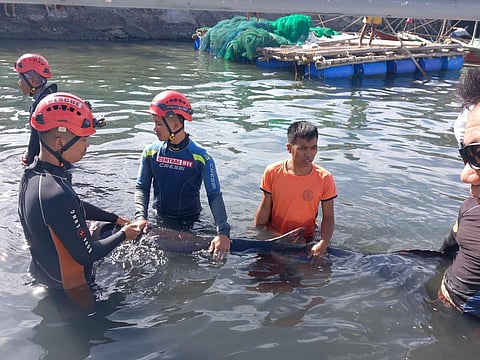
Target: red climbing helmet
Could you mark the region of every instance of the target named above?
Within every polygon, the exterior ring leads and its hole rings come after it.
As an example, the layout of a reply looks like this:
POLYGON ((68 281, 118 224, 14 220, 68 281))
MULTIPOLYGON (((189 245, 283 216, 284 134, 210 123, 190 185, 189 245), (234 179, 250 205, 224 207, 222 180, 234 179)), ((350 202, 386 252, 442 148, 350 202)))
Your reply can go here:
POLYGON ((155 96, 152 101, 149 108, 149 114, 155 115, 163 117, 167 117, 173 114, 181 115, 185 120, 192 121, 192 117, 193 111, 190 103, 186 97, 182 93, 175 91, 163 91, 155 96))
POLYGON ((15 65, 15 71, 21 74, 25 73, 29 71, 34 71, 44 78, 51 78, 52 75, 50 66, 46 58, 40 54, 32 53, 22 55, 16 62, 15 65))
POLYGON ((69 93, 57 92, 48 95, 39 102, 31 118, 31 126, 40 132, 48 131, 55 128, 66 129, 78 136, 83 137, 92 135, 96 132, 92 113, 89 104, 77 96, 69 93))

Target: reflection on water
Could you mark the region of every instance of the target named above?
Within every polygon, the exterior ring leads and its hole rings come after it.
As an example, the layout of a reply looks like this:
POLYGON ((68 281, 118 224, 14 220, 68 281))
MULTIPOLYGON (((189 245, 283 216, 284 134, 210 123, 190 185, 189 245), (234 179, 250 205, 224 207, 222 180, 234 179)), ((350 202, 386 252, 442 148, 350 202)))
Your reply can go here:
POLYGON ((120 321, 111 321, 106 317, 122 307, 121 303, 125 300, 123 295, 118 293, 112 293, 108 300, 98 301, 95 307, 95 312, 88 314, 80 313, 77 307, 70 306, 69 299, 61 294, 49 294, 39 301, 32 311, 43 319, 33 328, 35 335, 31 338, 34 343, 40 345, 44 352, 43 359, 85 359, 90 353, 91 347, 110 343, 114 341, 108 336, 108 332, 118 328, 124 328, 131 325, 120 321))
MULTIPOLYGON (((459 73, 433 74, 428 81, 417 76, 297 82, 290 73, 232 63, 192 51, 190 44, 156 43, 58 43, 2 42, 0 61, 0 175, 0 269, 2 357, 8 358, 183 359, 201 356, 211 359, 285 359, 301 355, 307 358, 429 359, 433 355, 455 354, 473 359, 478 343, 478 322, 444 308, 434 300, 445 263, 440 259, 384 253, 404 249, 437 249, 456 217, 457 210, 468 189, 458 181, 461 166, 452 129, 459 106, 454 94, 459 73), (67 303, 34 287, 26 271, 30 258, 16 212, 18 182, 23 172, 18 163, 29 137, 27 109, 31 102, 20 94, 12 65, 20 54, 32 51, 42 52, 51 62, 54 80, 62 91, 70 91, 92 101, 95 112, 104 114, 109 124, 92 137, 88 154, 74 170, 74 185, 82 197, 127 217, 133 216, 133 193, 140 153, 146 144, 155 140, 150 117, 145 111, 151 98, 162 89, 178 89, 191 98, 195 120, 186 126, 192 137, 215 157, 234 237, 254 236, 253 215, 261 196, 259 186, 265 165, 286 158, 286 129, 293 120, 310 120, 320 128, 318 162, 332 172, 337 183, 336 228, 332 242, 335 248, 349 250, 332 254, 320 268, 312 267, 304 255, 230 255, 226 261, 214 262, 208 254, 174 255, 145 240, 124 244, 97 265, 97 305, 93 314, 76 313, 67 303)), ((207 234, 213 230, 212 219, 203 193, 204 209, 201 220, 207 234)))

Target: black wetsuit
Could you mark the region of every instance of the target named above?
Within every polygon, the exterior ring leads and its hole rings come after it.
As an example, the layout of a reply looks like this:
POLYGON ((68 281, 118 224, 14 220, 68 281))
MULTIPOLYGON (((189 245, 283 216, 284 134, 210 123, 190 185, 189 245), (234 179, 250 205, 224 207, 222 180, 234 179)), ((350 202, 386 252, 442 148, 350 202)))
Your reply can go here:
POLYGON ((443 282, 448 293, 455 306, 465 313, 480 315, 480 198, 470 197, 463 202, 460 209, 456 226, 446 237, 441 250, 445 253, 456 255, 452 263, 445 273, 443 282))
MULTIPOLYGON (((40 148, 38 133, 32 126, 31 128, 31 132, 29 141, 28 146, 26 152, 24 156, 25 160, 27 166, 31 164, 36 156, 39 154, 40 148)), ((30 114, 29 119, 29 123, 31 123, 31 118, 39 102, 46 96, 52 93, 57 92, 57 84, 52 84, 45 88, 39 93, 33 96, 34 101, 30 107, 29 112, 30 114)))
POLYGON ((98 240, 92 239, 86 220, 93 220, 109 222, 115 222, 119 216, 80 200, 72 187, 70 173, 61 168, 45 162, 39 161, 37 157, 34 162, 25 171, 21 181, 19 192, 19 206, 18 210, 20 218, 32 257, 31 272, 37 281, 51 287, 69 289, 90 284, 93 280, 93 263, 105 256, 126 238, 125 232, 120 231, 104 239, 98 240))

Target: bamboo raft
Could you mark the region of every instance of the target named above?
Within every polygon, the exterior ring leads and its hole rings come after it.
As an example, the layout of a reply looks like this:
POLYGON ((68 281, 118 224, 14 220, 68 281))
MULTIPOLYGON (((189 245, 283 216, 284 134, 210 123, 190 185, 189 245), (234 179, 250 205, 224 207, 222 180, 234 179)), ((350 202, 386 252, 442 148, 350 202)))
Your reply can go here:
POLYGON ((299 65, 313 63, 319 68, 344 64, 348 63, 352 64, 399 59, 427 57, 437 57, 462 55, 468 50, 457 45, 426 45, 406 48, 401 46, 395 47, 373 47, 343 46, 342 47, 334 46, 306 49, 299 46, 294 46, 274 48, 262 48, 260 51, 260 57, 267 61, 271 59, 275 59, 281 61, 294 62, 299 65))
MULTIPOLYGON (((269 47, 258 49, 256 65, 266 67, 286 67, 288 63, 294 67, 303 66, 307 67, 306 75, 311 75, 323 77, 326 73, 321 70, 344 66, 352 66, 356 75, 377 75, 382 73, 397 72, 397 70, 389 71, 393 65, 400 64, 401 61, 410 61, 413 65, 409 65, 409 70, 404 72, 420 71, 424 73, 429 71, 458 70, 463 66, 463 59, 469 50, 457 44, 436 44, 413 41, 374 40, 371 46, 358 47, 358 38, 334 40, 307 46, 285 46, 273 48, 269 47), (378 64, 377 68, 369 73, 366 69, 370 63, 370 69, 374 69, 374 65, 378 64)), ((330 71, 330 75, 335 74, 330 71)), ((340 72, 339 76, 343 76, 340 72)))
POLYGON ((347 64, 355 64, 382 61, 415 58, 425 58, 463 55, 468 49, 455 45, 434 45, 412 46, 405 47, 401 46, 389 47, 360 47, 351 45, 333 46, 306 49, 300 46, 293 46, 274 48, 261 48, 259 58, 266 61, 273 59, 280 61, 294 62, 298 65, 314 63, 317 68, 322 68, 339 65, 347 64))

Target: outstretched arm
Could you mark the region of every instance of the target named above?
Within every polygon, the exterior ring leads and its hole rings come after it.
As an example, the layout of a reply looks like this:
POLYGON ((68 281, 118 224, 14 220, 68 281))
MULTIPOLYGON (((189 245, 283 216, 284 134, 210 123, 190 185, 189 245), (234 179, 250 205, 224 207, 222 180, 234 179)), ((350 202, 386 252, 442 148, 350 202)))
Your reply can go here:
POLYGON ((262 193, 262 198, 258 208, 255 215, 254 222, 255 226, 259 227, 267 225, 270 221, 271 217, 273 203, 271 194, 264 191, 262 193))
POLYGON ((326 201, 322 201, 321 205, 322 207, 321 237, 320 241, 312 247, 311 251, 311 255, 314 257, 319 256, 326 253, 332 236, 334 231, 334 227, 335 223, 334 218, 334 199, 326 201))
POLYGON ((214 257, 219 259, 223 258, 224 254, 230 252, 230 227, 227 221, 227 216, 222 194, 221 192, 217 192, 208 196, 209 204, 211 210, 216 224, 217 234, 211 242, 210 244, 209 251, 213 253, 214 257))
POLYGON ((137 177, 134 195, 134 205, 135 211, 134 220, 148 220, 148 210, 150 195, 150 191, 153 178, 152 170, 150 164, 148 156, 153 156, 154 152, 151 153, 147 151, 147 148, 145 148, 142 155, 137 177))
POLYGON ((220 188, 220 184, 216 170, 215 162, 211 156, 205 156, 205 165, 203 168, 202 175, 203 181, 207 194, 209 204, 215 223, 217 231, 217 235, 213 239, 210 244, 209 251, 213 253, 214 257, 220 259, 224 257, 224 255, 230 251, 230 227, 222 194, 220 188))

